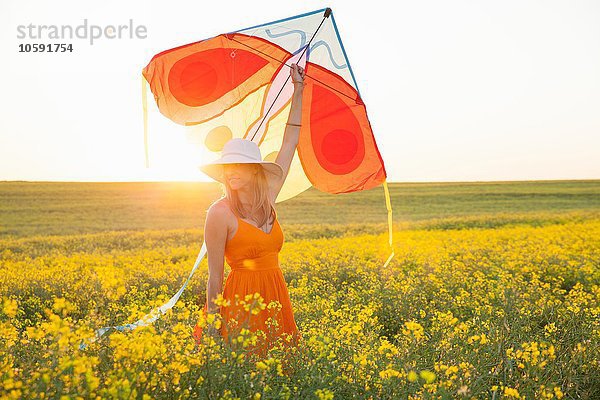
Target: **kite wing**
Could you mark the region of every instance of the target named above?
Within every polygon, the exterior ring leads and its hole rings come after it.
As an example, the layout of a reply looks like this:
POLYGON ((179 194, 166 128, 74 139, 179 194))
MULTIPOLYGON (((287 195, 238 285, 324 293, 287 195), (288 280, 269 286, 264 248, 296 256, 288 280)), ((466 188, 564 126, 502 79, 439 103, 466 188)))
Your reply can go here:
POLYGON ((141 73, 149 84, 161 114, 181 125, 195 125, 212 119, 238 104, 251 93, 268 84, 276 71, 281 68, 281 60, 287 59, 289 53, 264 40, 235 33, 219 35, 213 38, 167 50, 155 55, 141 73))

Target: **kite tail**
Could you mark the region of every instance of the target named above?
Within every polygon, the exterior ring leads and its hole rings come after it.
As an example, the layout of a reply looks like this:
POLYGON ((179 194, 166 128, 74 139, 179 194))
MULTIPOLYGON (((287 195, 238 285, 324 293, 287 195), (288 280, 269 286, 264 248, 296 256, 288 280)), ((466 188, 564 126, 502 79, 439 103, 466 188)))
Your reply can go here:
POLYGON ((385 195, 386 204, 388 215, 388 227, 389 245, 391 249, 391 253, 387 260, 383 266, 384 269, 395 255, 393 246, 392 233, 392 211, 390 197, 386 179, 385 181, 384 179, 383 184, 385 195))
POLYGON ((142 74, 142 101, 143 113, 144 135, 145 157, 145 167, 147 168, 149 167, 148 146, 148 128, 147 97, 147 93, 146 80, 142 74))
MULTIPOLYGON (((166 303, 160 307, 154 309, 148 314, 133 324, 128 324, 120 326, 106 327, 96 330, 96 337, 87 339, 90 343, 98 340, 108 331, 112 328, 120 331, 133 330, 139 327, 146 326, 157 320, 160 316, 173 307, 178 300, 194 274, 200 263, 206 254, 207 251, 205 242, 203 242, 200 252, 192 269, 186 281, 176 294, 166 303)), ((84 339, 79 346, 79 350, 84 350, 87 346, 84 339)))

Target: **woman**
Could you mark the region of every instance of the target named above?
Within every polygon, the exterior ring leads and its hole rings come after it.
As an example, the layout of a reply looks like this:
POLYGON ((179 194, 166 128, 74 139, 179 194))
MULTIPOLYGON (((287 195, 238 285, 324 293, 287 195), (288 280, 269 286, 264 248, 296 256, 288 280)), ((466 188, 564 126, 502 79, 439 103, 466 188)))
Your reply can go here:
MULTIPOLYGON (((234 138, 224 145, 221 158, 214 162, 202 166, 201 170, 224 185, 225 195, 209 207, 206 218, 204 236, 206 244, 209 269, 206 301, 203 313, 221 314, 221 326, 218 330, 209 325, 206 334, 222 336, 226 341, 229 336, 237 337, 243 327, 259 335, 258 345, 248 348, 250 352, 263 356, 278 337, 294 346, 298 344, 299 334, 294 318, 288 291, 279 264, 278 257, 284 238, 274 207, 275 200, 286 178, 299 138, 304 80, 304 69, 293 63, 290 72, 294 87, 288 119, 281 148, 274 163, 262 160, 257 144, 247 139, 234 138), (232 268, 223 289, 224 258, 232 268), (262 310, 255 305, 259 301, 253 297, 254 293, 259 293, 267 307, 262 310), (219 305, 214 302, 221 291, 226 304, 219 305), (254 301, 254 307, 248 309, 238 302, 243 301, 251 307, 254 301)), ((199 344, 202 336, 202 328, 197 324, 194 330, 194 336, 199 344)))

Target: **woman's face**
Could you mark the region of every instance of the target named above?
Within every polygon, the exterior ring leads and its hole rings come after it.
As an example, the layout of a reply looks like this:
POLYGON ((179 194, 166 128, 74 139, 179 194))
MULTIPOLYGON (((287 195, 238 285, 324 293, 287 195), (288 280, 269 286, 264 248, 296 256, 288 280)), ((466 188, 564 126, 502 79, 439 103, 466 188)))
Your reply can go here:
POLYGON ((225 178, 227 182, 232 190, 237 190, 249 184, 253 179, 253 177, 257 172, 254 165, 244 164, 224 164, 224 172, 225 178))

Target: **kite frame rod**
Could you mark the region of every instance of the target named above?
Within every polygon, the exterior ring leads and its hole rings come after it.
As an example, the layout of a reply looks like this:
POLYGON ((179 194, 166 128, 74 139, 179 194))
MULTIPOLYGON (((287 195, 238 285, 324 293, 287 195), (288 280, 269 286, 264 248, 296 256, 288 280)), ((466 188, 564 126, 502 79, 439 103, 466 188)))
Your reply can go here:
MULTIPOLYGON (((291 73, 286 79, 275 98, 273 102, 265 114, 257 128, 252 136, 251 140, 254 140, 254 138, 260 129, 266 118, 282 92, 285 86, 291 77, 291 73)), ((325 21, 331 14, 331 9, 327 8, 324 16, 308 43, 304 48, 300 55, 299 60, 301 60, 304 55, 310 47, 310 45, 325 21)))

